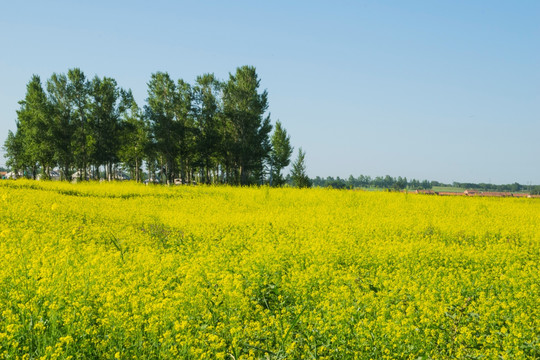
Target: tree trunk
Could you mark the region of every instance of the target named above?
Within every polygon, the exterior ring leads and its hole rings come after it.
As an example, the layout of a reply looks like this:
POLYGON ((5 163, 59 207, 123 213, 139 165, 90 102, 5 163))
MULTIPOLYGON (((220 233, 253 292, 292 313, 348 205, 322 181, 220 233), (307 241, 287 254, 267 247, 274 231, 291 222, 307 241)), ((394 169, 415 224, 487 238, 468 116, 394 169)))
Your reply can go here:
POLYGON ((136 164, 135 169, 135 177, 137 184, 139 181, 139 169, 138 158, 136 158, 135 161, 136 164))

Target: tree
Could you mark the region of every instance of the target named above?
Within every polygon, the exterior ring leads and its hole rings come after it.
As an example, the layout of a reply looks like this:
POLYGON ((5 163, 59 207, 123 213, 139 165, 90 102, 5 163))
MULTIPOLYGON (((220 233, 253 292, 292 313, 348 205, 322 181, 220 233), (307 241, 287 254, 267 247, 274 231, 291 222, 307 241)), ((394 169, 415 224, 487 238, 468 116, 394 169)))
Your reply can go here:
POLYGON ((286 131, 281 125, 280 121, 277 121, 274 132, 271 139, 272 149, 270 153, 270 186, 280 186, 284 184, 285 180, 280 171, 290 164, 290 159, 293 149, 290 143, 290 138, 286 131))
POLYGON ((170 183, 173 181, 176 170, 176 162, 179 152, 179 145, 177 140, 178 134, 178 127, 175 121, 176 92, 176 88, 175 84, 168 73, 158 72, 151 75, 151 79, 148 85, 148 106, 145 107, 146 111, 146 115, 149 119, 154 149, 160 164, 161 180, 170 183))
POLYGON ((319 187, 323 186, 324 182, 324 181, 320 176, 316 176, 315 180, 314 178, 313 180, 313 184, 311 185, 318 187, 319 187))
MULTIPOLYGON (((119 151, 119 158, 130 171, 136 182, 142 181, 141 170, 142 162, 148 152, 148 125, 145 120, 141 111, 131 96, 131 102, 128 109, 124 112, 121 124, 121 143, 119 151)), ((127 94, 131 94, 130 90, 127 94)))
POLYGON ((72 140, 75 129, 73 117, 73 109, 69 93, 68 80, 66 75, 53 73, 51 77, 47 82, 47 89, 49 102, 51 105, 51 110, 50 114, 51 118, 53 138, 54 158, 59 167, 62 178, 66 180, 71 180, 72 168, 74 161, 74 154, 72 150, 73 146, 72 140))
POLYGON ((382 176, 377 176, 372 182, 375 187, 379 188, 383 188, 385 186, 384 179, 382 176))
POLYGON ((354 189, 357 186, 358 182, 356 178, 351 174, 348 179, 347 181, 347 185, 350 189, 354 189))
POLYGON ((177 164, 180 171, 180 177, 183 182, 189 182, 192 180, 193 166, 196 148, 195 147, 196 141, 194 137, 194 123, 192 113, 192 105, 193 93, 191 85, 180 79, 177 82, 174 107, 174 126, 176 137, 176 146, 178 150, 177 164))
POLYGON ((74 68, 69 70, 67 75, 68 79, 68 91, 71 109, 72 121, 74 127, 74 131, 72 135, 72 147, 75 163, 79 172, 79 178, 86 180, 88 177, 88 166, 91 160, 91 149, 95 140, 91 133, 89 125, 89 119, 90 103, 89 99, 90 91, 90 85, 82 71, 78 68, 74 68))
POLYGON ((518 192, 522 190, 523 186, 520 184, 516 182, 510 185, 510 191, 513 192, 518 192))
POLYGON ((197 163, 201 170, 201 178, 204 183, 210 183, 210 172, 213 167, 216 166, 222 141, 220 130, 220 114, 221 112, 219 100, 222 84, 215 78, 213 74, 205 74, 196 78, 196 84, 193 89, 193 110, 195 121, 196 133, 197 143, 196 141, 197 163))
POLYGON ((422 189, 424 189, 429 190, 427 189, 432 189, 432 184, 431 182, 427 180, 423 180, 420 185, 422 189))
POLYGON ((27 92, 24 100, 20 101, 21 108, 17 111, 18 123, 18 129, 21 133, 19 136, 22 142, 25 162, 30 168, 34 179, 36 178, 38 166, 41 166, 44 176, 48 178, 50 171, 54 164, 54 160, 53 137, 50 116, 50 107, 48 103, 46 95, 42 87, 39 76, 34 75, 27 86, 27 92))
POLYGON ((268 95, 266 90, 261 93, 257 92, 261 82, 257 76, 255 68, 250 66, 244 66, 237 69, 234 75, 230 74, 228 82, 224 85, 223 100, 223 106, 226 125, 228 142, 226 146, 228 155, 227 164, 231 171, 234 183, 243 185, 250 184, 260 181, 260 177, 263 173, 264 163, 268 158, 270 147, 269 133, 272 129, 269 116, 263 117, 268 107, 268 95))
POLYGON ((106 77, 102 79, 96 76, 91 82, 89 91, 91 100, 90 104, 89 123, 90 127, 88 131, 89 137, 93 140, 88 144, 89 150, 90 160, 93 164, 99 179, 99 168, 104 165, 107 178, 110 182, 113 178, 113 167, 120 160, 118 155, 120 148, 121 126, 120 119, 121 115, 130 105, 132 98, 131 92, 125 92, 118 87, 114 79, 106 77))
POLYGON ((387 175, 384 177, 383 184, 384 184, 383 187, 387 189, 389 189, 394 185, 395 179, 390 176, 391 175, 387 175))
POLYGON ((399 176, 397 180, 394 183, 392 187, 395 190, 402 190, 406 188, 407 186, 407 179, 400 176, 399 176))
POLYGON ((297 158, 292 165, 291 175, 294 186, 301 188, 307 187, 311 187, 311 181, 306 173, 305 156, 305 152, 302 151, 302 148, 299 148, 298 154, 297 158))
POLYGON ((58 166, 63 179, 70 180, 76 170, 80 179, 99 178, 104 166, 108 179, 112 179, 113 171, 122 162, 137 181, 141 180, 140 171, 143 161, 154 178, 158 173, 163 182, 171 183, 178 174, 186 183, 195 180, 207 183, 217 182, 246 185, 266 182, 269 178, 272 185, 281 185, 287 181, 282 174, 283 169, 290 164, 291 149, 289 136, 278 120, 276 130, 270 139, 271 130, 267 90, 259 91, 260 81, 254 67, 245 66, 237 68, 224 84, 211 73, 197 77, 194 87, 182 80, 175 83, 167 73, 159 72, 152 75, 148 85, 147 105, 142 114, 131 93, 120 88, 114 79, 95 76, 90 82, 79 68, 70 69, 66 74, 53 74, 47 82, 47 92, 42 89, 39 77, 34 76, 28 85, 26 96, 18 113, 17 130, 9 135, 4 145, 9 163, 27 176, 31 175, 35 178, 40 168, 46 177, 54 166, 58 166))
POLYGON ((27 164, 24 153, 24 147, 22 141, 22 132, 19 131, 19 124, 17 123, 18 130, 14 134, 11 130, 8 131, 8 135, 3 147, 4 152, 5 150, 6 166, 9 168, 15 173, 24 172, 27 164))

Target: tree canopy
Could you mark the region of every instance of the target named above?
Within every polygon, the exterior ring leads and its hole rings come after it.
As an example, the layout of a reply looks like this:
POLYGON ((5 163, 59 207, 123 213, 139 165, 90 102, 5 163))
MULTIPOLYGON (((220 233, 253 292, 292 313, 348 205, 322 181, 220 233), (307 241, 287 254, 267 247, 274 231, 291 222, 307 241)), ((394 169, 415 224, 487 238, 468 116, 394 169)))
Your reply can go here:
POLYGON ((289 164, 292 151, 289 135, 279 121, 273 134, 266 89, 260 91, 260 80, 254 66, 241 66, 224 82, 209 73, 197 77, 193 86, 181 79, 175 80, 166 72, 152 73, 148 84, 148 96, 143 107, 139 108, 130 90, 122 89, 113 78, 96 76, 90 80, 80 68, 69 69, 67 74, 52 74, 43 90, 40 78, 35 74, 27 85, 26 95, 17 112, 16 132, 9 132, 4 146, 8 166, 17 173, 34 178, 39 176, 48 178, 52 169, 57 168, 64 180, 106 179, 111 181, 126 170, 135 181, 143 181, 143 166, 147 167, 148 181, 166 183, 223 183, 239 185, 268 184, 277 186, 285 184, 281 171, 289 164))
POLYGON ((297 187, 302 188, 307 187, 311 187, 311 181, 307 175, 306 171, 305 158, 306 153, 302 151, 302 148, 299 148, 297 157, 292 166, 291 176, 293 184, 297 187))

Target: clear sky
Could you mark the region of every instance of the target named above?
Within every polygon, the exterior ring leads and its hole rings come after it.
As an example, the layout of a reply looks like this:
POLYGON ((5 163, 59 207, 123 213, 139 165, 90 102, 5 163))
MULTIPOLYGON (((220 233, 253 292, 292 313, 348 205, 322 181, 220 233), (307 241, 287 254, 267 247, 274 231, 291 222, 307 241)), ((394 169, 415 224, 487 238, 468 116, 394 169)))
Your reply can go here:
POLYGON ((26 85, 34 73, 40 75, 44 83, 53 72, 64 73, 71 68, 79 66, 89 78, 95 75, 114 77, 121 87, 132 89, 139 105, 145 105, 147 80, 154 71, 167 71, 175 79, 182 78, 192 84, 196 76, 210 71, 223 80, 240 65, 255 65, 263 88, 268 90, 272 121, 279 119, 291 135, 293 146, 305 149, 309 176, 389 175, 442 181, 540 184, 540 0, 494 1, 235 1, 4 1, 0 7, 0 138, 2 145, 9 130, 14 130, 18 101, 24 98, 26 85))

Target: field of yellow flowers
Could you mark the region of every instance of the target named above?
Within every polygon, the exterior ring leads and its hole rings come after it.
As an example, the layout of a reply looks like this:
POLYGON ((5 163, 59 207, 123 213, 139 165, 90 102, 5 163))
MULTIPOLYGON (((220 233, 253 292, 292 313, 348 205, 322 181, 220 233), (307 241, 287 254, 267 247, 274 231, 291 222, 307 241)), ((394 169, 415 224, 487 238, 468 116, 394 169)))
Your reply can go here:
POLYGON ((0 359, 429 359, 531 359, 540 358, 540 201, 536 199, 442 197, 409 194, 318 189, 142 186, 133 183, 93 184, 17 181, 0 181, 0 359))

